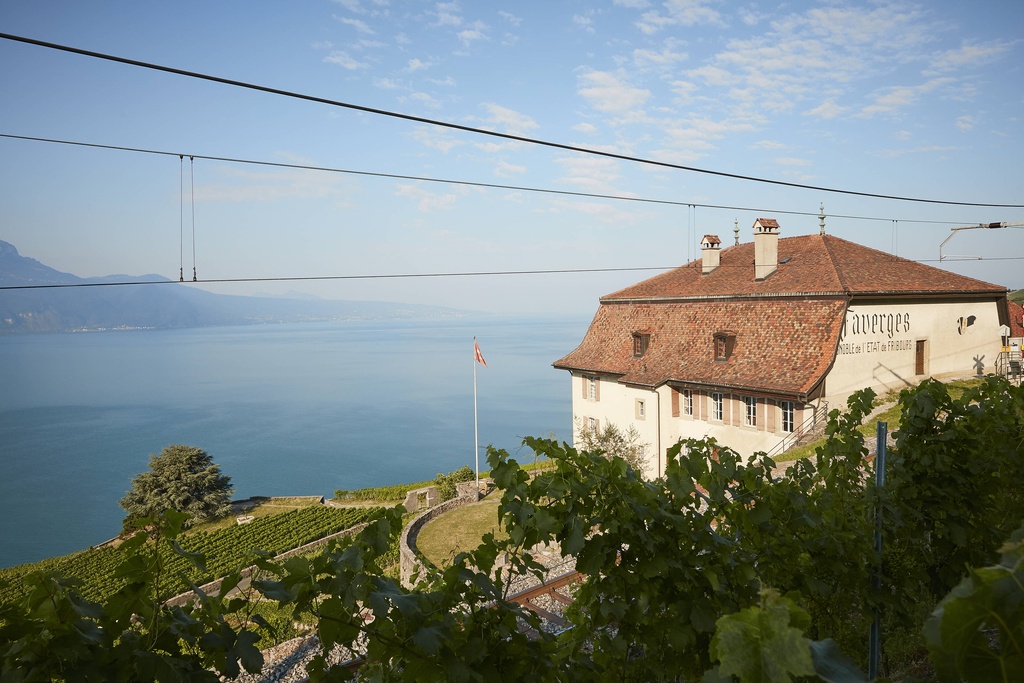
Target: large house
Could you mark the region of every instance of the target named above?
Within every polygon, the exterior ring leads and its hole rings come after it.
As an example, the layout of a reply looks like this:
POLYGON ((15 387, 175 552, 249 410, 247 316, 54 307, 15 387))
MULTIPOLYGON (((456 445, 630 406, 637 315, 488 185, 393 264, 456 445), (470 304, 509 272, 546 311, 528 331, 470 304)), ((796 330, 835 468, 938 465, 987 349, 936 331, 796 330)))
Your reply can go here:
POLYGON ((665 450, 682 438, 710 436, 740 452, 771 451, 780 441, 832 407, 842 407, 850 394, 867 386, 880 392, 911 385, 923 378, 990 373, 1001 351, 1000 327, 1009 323, 1006 288, 907 260, 823 233, 780 239, 778 222, 763 218, 754 222, 754 241, 723 248, 717 236, 707 234, 702 241, 702 258, 601 298, 599 308, 580 346, 552 365, 571 372, 575 429, 603 429, 609 422, 625 430, 632 424, 648 448, 647 476, 663 474, 665 450))

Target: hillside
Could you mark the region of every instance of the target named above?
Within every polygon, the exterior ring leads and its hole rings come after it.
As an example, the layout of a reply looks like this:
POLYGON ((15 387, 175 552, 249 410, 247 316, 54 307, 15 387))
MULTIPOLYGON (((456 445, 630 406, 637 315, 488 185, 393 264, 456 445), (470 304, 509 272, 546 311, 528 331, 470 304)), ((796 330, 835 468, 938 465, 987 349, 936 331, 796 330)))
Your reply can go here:
POLYGON ((83 278, 56 270, 34 259, 22 256, 12 244, 0 240, 0 334, 111 330, 116 329, 158 329, 269 323, 446 317, 457 317, 466 313, 455 309, 398 303, 221 295, 204 291, 188 283, 179 283, 158 275, 113 275, 100 278, 83 278), (96 285, 34 289, 2 289, 13 287, 29 287, 41 285, 96 285), (143 282, 156 284, 100 286, 112 282, 143 282))

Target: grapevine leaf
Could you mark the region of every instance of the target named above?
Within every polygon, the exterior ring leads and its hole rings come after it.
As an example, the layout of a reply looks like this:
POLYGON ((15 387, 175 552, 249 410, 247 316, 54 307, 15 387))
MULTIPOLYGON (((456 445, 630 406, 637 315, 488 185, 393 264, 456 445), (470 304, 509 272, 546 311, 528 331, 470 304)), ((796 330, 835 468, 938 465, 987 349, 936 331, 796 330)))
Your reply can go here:
POLYGON ((172 539, 171 544, 174 551, 177 555, 186 559, 201 572, 206 572, 206 559, 204 554, 200 552, 192 552, 187 550, 182 547, 177 540, 172 539))
POLYGON ((807 676, 815 674, 810 647, 801 630, 790 625, 791 600, 768 593, 761 606, 754 606, 720 618, 716 623, 717 629, 711 645, 711 656, 720 662, 720 674, 737 676, 742 683, 788 681, 793 676, 807 676))

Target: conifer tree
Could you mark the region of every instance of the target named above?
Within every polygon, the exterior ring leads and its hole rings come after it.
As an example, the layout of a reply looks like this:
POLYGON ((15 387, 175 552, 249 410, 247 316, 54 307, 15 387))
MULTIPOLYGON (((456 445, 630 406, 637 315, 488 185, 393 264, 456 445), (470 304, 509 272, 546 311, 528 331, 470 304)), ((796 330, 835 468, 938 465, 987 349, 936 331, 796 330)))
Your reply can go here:
POLYGON ((160 455, 150 455, 149 471, 141 473, 132 479, 132 486, 119 503, 128 513, 123 525, 126 532, 137 528, 139 520, 169 510, 173 510, 191 515, 190 523, 223 515, 229 511, 230 497, 233 492, 229 477, 221 473, 220 467, 213 462, 212 457, 200 448, 184 445, 171 445, 164 448, 160 455))

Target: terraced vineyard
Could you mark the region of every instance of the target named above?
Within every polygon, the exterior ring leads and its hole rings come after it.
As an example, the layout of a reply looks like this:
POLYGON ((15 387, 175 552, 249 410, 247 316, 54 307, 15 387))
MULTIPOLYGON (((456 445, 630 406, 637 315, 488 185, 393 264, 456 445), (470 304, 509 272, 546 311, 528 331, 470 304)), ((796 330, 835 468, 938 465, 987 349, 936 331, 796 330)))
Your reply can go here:
MULTIPOLYGON (((169 558, 165 598, 188 589, 184 576, 199 585, 251 564, 251 552, 258 549, 270 552, 276 555, 364 522, 376 514, 379 508, 357 508, 341 509, 319 506, 311 506, 275 515, 258 518, 247 524, 234 526, 211 532, 197 532, 183 537, 179 542, 186 551, 203 553, 206 558, 206 572, 200 572, 185 558, 175 555, 169 558)), ((45 570, 81 580, 80 593, 87 599, 96 601, 104 599, 121 587, 124 581, 113 574, 126 556, 119 548, 108 546, 1 570, 0 604, 15 600, 23 594, 23 578, 32 571, 45 570)))

